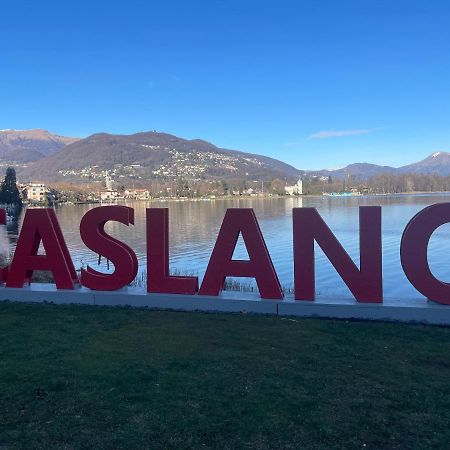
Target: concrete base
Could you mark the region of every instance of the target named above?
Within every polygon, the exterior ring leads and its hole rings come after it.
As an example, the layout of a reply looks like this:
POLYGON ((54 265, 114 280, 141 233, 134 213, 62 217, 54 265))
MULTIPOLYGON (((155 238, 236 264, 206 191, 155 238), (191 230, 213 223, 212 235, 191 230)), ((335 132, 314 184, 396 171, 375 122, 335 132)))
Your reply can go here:
POLYGON ((226 292, 218 297, 212 297, 193 295, 149 294, 142 288, 126 288, 116 291, 109 292, 101 291, 92 291, 83 287, 73 290, 57 290, 53 284, 44 284, 36 283, 21 289, 0 287, 0 301, 36 302, 38 303, 49 302, 57 304, 78 304, 112 306, 126 306, 140 308, 163 309, 189 311, 210 311, 267 314, 285 316, 314 317, 409 322, 415 322, 442 325, 450 325, 450 306, 429 302, 425 299, 386 299, 383 304, 370 304, 358 303, 352 299, 342 299, 320 298, 313 302, 299 301, 294 301, 292 296, 287 296, 283 301, 267 300, 261 300, 256 293, 226 292))

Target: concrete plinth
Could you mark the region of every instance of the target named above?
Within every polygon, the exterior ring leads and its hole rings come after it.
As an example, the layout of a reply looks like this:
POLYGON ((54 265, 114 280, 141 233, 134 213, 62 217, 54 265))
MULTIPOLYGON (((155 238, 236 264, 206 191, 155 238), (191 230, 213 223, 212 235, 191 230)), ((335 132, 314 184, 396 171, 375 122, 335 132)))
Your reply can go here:
POLYGON ((191 311, 209 311, 243 313, 267 314, 285 316, 314 317, 348 319, 375 320, 402 322, 415 322, 442 325, 450 325, 450 306, 429 302, 425 299, 387 299, 381 304, 372 304, 358 303, 352 299, 320 298, 313 302, 303 301, 294 301, 292 296, 287 296, 283 301, 267 300, 261 300, 256 293, 226 292, 218 297, 211 297, 195 295, 149 294, 142 288, 129 287, 116 291, 109 292, 103 291, 94 291, 81 287, 74 290, 57 290, 53 284, 44 284, 36 283, 21 289, 0 287, 0 301, 10 301, 42 303, 47 302, 58 304, 75 304, 113 306, 191 311))

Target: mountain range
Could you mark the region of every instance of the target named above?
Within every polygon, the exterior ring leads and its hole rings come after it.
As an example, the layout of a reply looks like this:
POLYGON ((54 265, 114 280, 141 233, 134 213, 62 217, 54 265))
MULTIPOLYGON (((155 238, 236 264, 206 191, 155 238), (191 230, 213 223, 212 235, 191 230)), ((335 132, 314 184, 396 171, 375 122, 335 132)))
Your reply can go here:
POLYGON ((410 174, 433 175, 446 176, 450 175, 450 152, 434 152, 424 159, 414 163, 396 168, 389 166, 384 166, 366 163, 354 163, 340 169, 311 171, 302 171, 306 174, 324 176, 329 176, 342 179, 350 175, 356 180, 364 180, 377 175, 384 174, 393 174, 395 175, 410 174))
POLYGON ((297 169, 276 159, 234 150, 223 149, 203 140, 187 140, 169 134, 156 132, 146 132, 130 135, 113 135, 105 133, 94 134, 84 139, 78 140, 47 156, 29 164, 24 168, 19 170, 20 179, 51 181, 74 180, 94 181, 104 179, 107 171, 116 181, 120 178, 136 181, 151 179, 164 179, 180 176, 187 178, 204 180, 221 179, 239 179, 266 180, 278 178, 287 179, 295 179, 299 173, 297 169))
POLYGON ((27 163, 39 160, 56 152, 66 146, 80 140, 77 138, 73 138, 56 135, 42 129, 26 130, 14 130, 4 129, 0 131, 0 162, 6 162, 27 163))
POLYGON ((181 176, 189 178, 208 180, 217 179, 235 179, 268 180, 277 178, 292 181, 301 176, 330 176, 334 178, 344 178, 351 175, 353 179, 362 180, 381 174, 429 174, 446 176, 450 174, 450 152, 436 152, 421 161, 397 168, 366 163, 354 163, 340 169, 304 170, 299 169, 276 159, 235 150, 223 149, 201 139, 187 140, 165 133, 153 131, 127 135, 115 135, 104 133, 95 134, 83 139, 56 135, 41 129, 34 130, 0 130, 0 165, 16 165, 19 179, 48 182, 62 181, 64 180, 73 182, 103 180, 107 172, 118 178, 142 180, 181 176))

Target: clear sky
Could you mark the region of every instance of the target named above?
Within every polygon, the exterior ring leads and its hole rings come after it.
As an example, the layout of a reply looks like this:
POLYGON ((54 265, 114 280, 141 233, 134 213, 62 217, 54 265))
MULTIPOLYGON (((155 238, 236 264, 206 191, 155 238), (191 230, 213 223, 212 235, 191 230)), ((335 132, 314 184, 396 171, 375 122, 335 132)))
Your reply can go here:
POLYGON ((269 155, 286 161, 301 169, 336 168, 352 162, 368 162, 398 166, 419 160, 436 151, 450 151, 450 0, 330 1, 205 0, 173 1, 29 1, 16 0, 0 2, 0 128, 44 128, 59 134, 84 137, 95 132, 128 133, 155 129, 188 138, 202 138, 220 146, 269 155))

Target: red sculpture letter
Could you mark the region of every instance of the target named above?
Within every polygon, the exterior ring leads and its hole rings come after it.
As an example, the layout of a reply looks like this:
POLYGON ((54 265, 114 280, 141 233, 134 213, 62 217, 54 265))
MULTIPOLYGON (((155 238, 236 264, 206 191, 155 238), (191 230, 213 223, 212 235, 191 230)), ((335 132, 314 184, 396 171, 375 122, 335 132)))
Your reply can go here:
POLYGON ((90 209, 83 217, 80 224, 80 234, 83 241, 88 248, 110 260, 116 268, 112 274, 106 274, 97 271, 88 266, 86 270, 81 269, 81 284, 93 290, 117 290, 131 283, 136 276, 138 269, 138 263, 136 255, 131 248, 122 242, 112 237, 105 232, 104 227, 107 222, 111 220, 117 221, 126 225, 134 224, 134 209, 124 206, 106 206, 90 209))
POLYGON ((33 270, 51 271, 58 289, 73 289, 78 280, 76 272, 53 209, 28 209, 25 215, 12 262, 6 285, 8 287, 23 287, 25 280, 31 281, 33 270), (38 251, 41 241, 45 250, 45 255, 39 255, 38 251))
POLYGON ((227 276, 240 277, 251 277, 256 279, 261 298, 270 299, 282 299, 283 295, 281 287, 253 210, 249 208, 232 208, 227 210, 199 292, 200 295, 206 295, 217 296, 223 288, 227 276), (250 259, 247 261, 231 259, 237 242, 241 232, 250 259))
POLYGON ((198 290, 198 277, 174 276, 170 276, 169 263, 169 208, 149 208, 146 210, 147 244, 147 292, 152 293, 195 294, 198 290))
POLYGON ((381 207, 360 207, 359 211, 360 233, 360 270, 356 266, 319 214, 315 208, 293 208, 294 249, 294 272, 295 300, 314 300, 315 292, 314 241, 317 242, 358 302, 381 303, 383 298, 382 285, 382 255, 381 232, 381 207))
POLYGON ((403 232, 400 251, 402 267, 408 279, 413 286, 426 297, 431 300, 446 305, 450 305, 450 283, 443 282, 434 277, 429 267, 427 253, 429 241, 433 232, 440 226, 446 223, 450 222, 450 203, 441 203, 427 207, 415 215, 408 224, 403 232))
MULTIPOLYGON (((7 267, 0 268, 0 284, 6 282, 9 270, 9 266, 5 266, 7 267)), ((0 225, 6 225, 7 223, 7 217, 5 209, 0 209, 0 225)))

